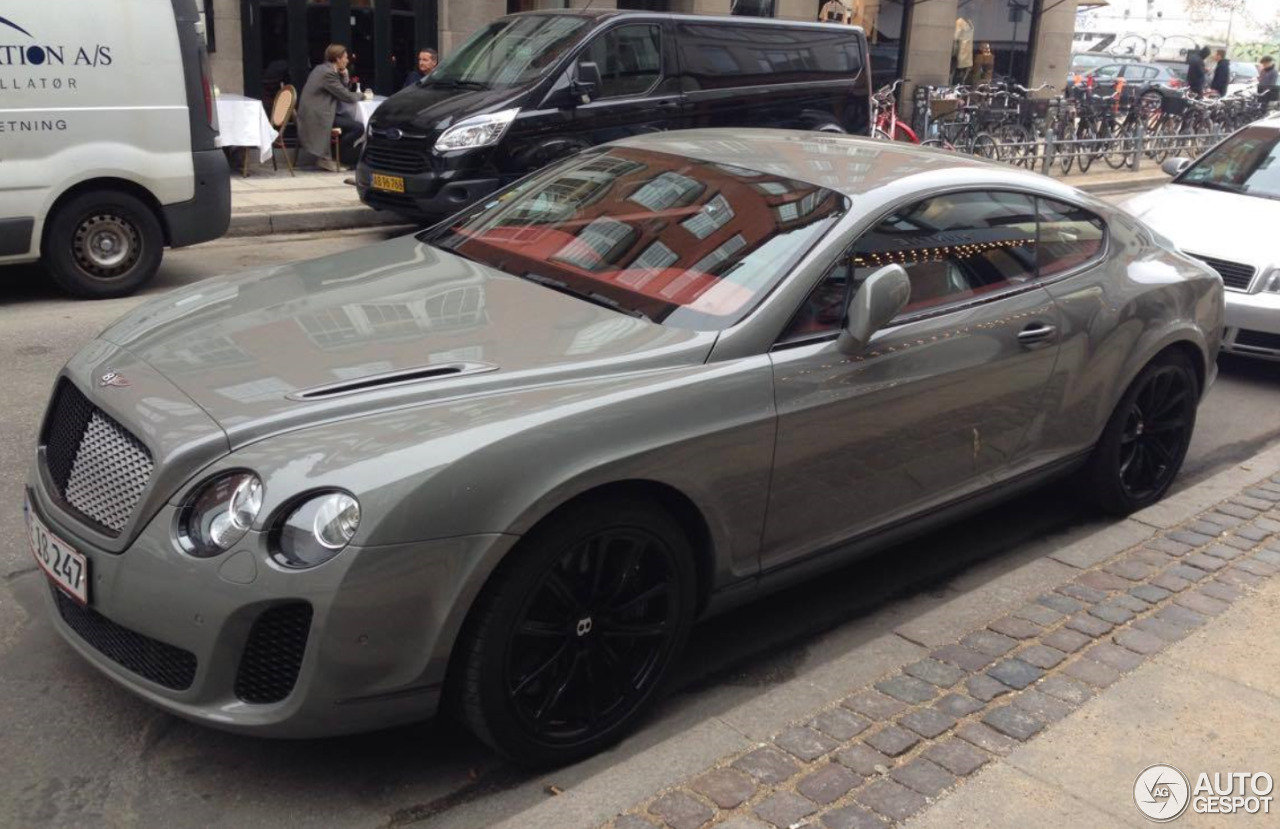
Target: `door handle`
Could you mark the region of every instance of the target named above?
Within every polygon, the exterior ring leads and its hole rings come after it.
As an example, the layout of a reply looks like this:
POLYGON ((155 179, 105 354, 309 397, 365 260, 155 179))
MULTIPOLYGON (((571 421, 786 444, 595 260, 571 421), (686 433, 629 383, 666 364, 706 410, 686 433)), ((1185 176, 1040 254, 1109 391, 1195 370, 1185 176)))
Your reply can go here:
POLYGON ((678 100, 668 99, 657 101, 656 106, 660 108, 674 108, 678 106, 680 102, 678 100))
POLYGON ((1032 323, 1017 334, 1017 338, 1020 343, 1024 345, 1029 345, 1044 342, 1050 340, 1056 336, 1057 330, 1055 326, 1042 323, 1032 323))

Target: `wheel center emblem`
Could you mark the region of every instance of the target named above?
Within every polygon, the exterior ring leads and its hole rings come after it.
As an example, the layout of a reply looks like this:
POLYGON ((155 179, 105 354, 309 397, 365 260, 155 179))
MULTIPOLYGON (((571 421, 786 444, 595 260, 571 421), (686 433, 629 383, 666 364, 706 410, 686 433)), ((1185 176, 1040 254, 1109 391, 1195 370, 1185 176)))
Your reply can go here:
POLYGON ((1141 437, 1145 430, 1145 426, 1143 422, 1139 421, 1136 427, 1136 435, 1141 437))
POLYGON ((578 620, 576 627, 577 636, 581 637, 585 636, 591 632, 593 625, 593 620, 589 617, 578 620))

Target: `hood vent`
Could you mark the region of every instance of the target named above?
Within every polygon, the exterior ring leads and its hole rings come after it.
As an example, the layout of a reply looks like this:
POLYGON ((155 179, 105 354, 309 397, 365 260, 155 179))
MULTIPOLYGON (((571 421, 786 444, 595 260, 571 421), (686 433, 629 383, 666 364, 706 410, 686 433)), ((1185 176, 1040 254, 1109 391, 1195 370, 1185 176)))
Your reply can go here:
POLYGON ((483 373, 496 370, 499 366, 478 362, 459 362, 444 364, 435 364, 365 377, 299 391, 288 395, 289 399, 306 401, 332 398, 356 393, 441 379, 483 373))

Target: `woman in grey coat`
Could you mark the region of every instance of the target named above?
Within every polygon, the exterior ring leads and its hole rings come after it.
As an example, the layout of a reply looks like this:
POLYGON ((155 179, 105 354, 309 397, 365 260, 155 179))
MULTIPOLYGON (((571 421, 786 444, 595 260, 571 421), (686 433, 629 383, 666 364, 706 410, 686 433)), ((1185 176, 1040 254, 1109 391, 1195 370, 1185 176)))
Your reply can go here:
POLYGON ((325 60, 311 71, 300 97, 298 108, 298 128, 299 142, 305 151, 319 158, 319 165, 325 169, 338 170, 330 156, 330 136, 332 127, 341 128, 340 159, 344 164, 353 164, 358 160, 355 145, 363 134, 363 127, 360 122, 338 111, 340 103, 354 103, 362 100, 362 95, 348 90, 344 79, 349 57, 346 47, 339 44, 331 44, 325 50, 325 60))

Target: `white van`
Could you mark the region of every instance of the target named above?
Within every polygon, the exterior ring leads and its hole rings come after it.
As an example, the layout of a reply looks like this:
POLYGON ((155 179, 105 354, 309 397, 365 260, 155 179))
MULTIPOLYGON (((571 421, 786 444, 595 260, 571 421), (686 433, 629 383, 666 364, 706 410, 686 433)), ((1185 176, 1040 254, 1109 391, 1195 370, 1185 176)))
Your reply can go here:
POLYGON ((212 83, 195 0, 59 0, 37 4, 27 0, 0 0, 0 264, 43 261, 58 286, 83 297, 113 297, 131 293, 155 275, 165 246, 184 246, 223 236, 230 221, 230 183, 227 159, 216 145, 217 126, 212 83))

